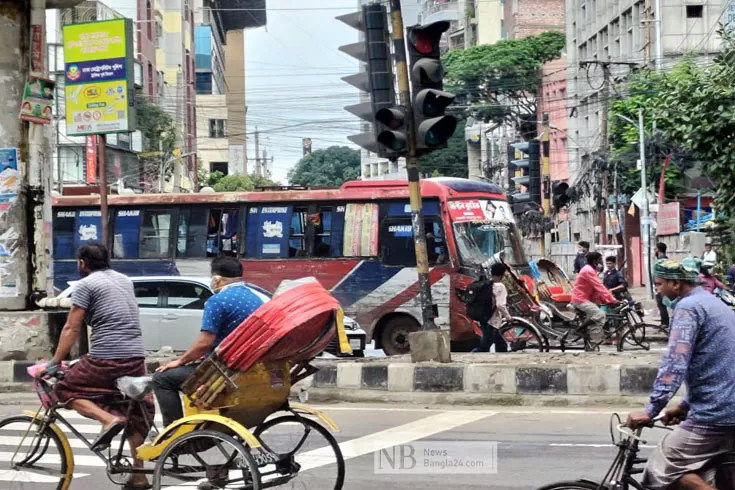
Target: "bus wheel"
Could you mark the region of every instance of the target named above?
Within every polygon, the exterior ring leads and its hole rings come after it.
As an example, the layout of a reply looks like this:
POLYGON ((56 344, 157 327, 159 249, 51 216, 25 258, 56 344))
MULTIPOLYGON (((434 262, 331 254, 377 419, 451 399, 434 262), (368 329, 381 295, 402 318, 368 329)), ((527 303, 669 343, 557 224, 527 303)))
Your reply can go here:
POLYGON ((398 316, 388 321, 382 330, 380 339, 382 348, 386 355, 390 356, 395 355, 401 355, 409 353, 410 349, 409 342, 409 333, 419 331, 419 326, 414 319, 406 316, 398 316))

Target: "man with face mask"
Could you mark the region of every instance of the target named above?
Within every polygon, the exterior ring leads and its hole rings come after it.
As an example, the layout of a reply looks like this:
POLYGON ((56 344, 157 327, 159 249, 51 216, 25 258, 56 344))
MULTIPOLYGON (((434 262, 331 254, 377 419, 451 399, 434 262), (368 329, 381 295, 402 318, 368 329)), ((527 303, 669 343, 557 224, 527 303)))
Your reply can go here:
MULTIPOLYGON (((649 403, 644 411, 630 414, 626 425, 633 428, 647 424, 664 409, 684 382, 687 386, 686 396, 679 405, 665 411, 663 421, 669 425, 684 420, 672 433, 665 437, 649 459, 643 478, 643 485, 652 490, 665 489, 690 489, 715 490, 699 474, 709 463, 722 457, 728 462, 735 461, 735 314, 721 301, 697 285, 701 261, 696 258, 688 258, 681 261, 659 260, 654 267, 656 287, 673 310, 668 347, 660 365, 649 403)), ((735 488, 735 467, 731 463, 718 465, 718 488, 735 488)))
POLYGON ((598 275, 602 268, 602 255, 597 252, 591 252, 586 255, 587 263, 582 269, 575 280, 572 295, 571 302, 577 310, 585 315, 591 344, 586 347, 592 350, 603 341, 603 329, 606 322, 606 313, 600 309, 598 305, 613 305, 619 303, 601 281, 598 275))
POLYGON ((586 257, 589 251, 590 246, 589 242, 584 241, 580 241, 578 244, 577 254, 574 261, 574 273, 579 274, 583 267, 586 265, 587 261, 586 257))
POLYGON ((210 355, 219 344, 248 317, 263 304, 263 300, 244 284, 242 279, 243 271, 241 262, 233 257, 219 257, 214 259, 211 266, 212 278, 212 289, 216 293, 205 302, 200 335, 194 343, 182 357, 158 368, 153 378, 155 394, 161 408, 164 425, 167 426, 184 416, 179 390, 181 385, 190 374, 194 372, 201 361, 210 355))

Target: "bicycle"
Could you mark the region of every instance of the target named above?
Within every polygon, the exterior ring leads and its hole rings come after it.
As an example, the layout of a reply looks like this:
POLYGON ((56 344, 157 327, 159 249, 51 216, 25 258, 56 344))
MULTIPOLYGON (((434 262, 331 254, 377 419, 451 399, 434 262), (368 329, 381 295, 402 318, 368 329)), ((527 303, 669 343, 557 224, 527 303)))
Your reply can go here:
MULTIPOLYGON (((659 428, 672 431, 672 428, 656 423, 662 420, 663 415, 659 415, 646 426, 641 426, 634 431, 630 430, 622 423, 619 414, 612 414, 610 426, 610 433, 613 443, 618 449, 618 453, 603 479, 599 482, 583 479, 572 481, 563 481, 554 483, 539 488, 536 490, 628 490, 632 489, 639 490, 648 490, 635 479, 634 475, 642 474, 644 469, 639 466, 647 464, 647 459, 638 457, 641 444, 645 445, 646 441, 641 438, 643 428, 659 428), (616 440, 614 431, 618 432, 623 436, 620 440, 616 440), (616 418, 618 423, 614 424, 616 418)), ((717 465, 716 460, 703 470, 706 474, 705 479, 711 482, 715 480, 717 465)))
MULTIPOLYGON (((51 478, 59 478, 58 490, 66 490, 70 484, 74 470, 74 461, 71 445, 59 425, 65 427, 105 464, 107 475, 110 481, 118 485, 124 485, 123 479, 126 475, 137 474, 153 474, 153 469, 143 469, 133 468, 131 457, 124 452, 129 431, 126 421, 117 449, 111 445, 94 449, 91 441, 58 411, 64 408, 59 403, 54 392, 54 384, 64 378, 64 372, 76 362, 63 365, 63 369, 52 375, 37 378, 34 385, 43 405, 37 411, 24 411, 22 415, 8 417, 0 421, 0 430, 23 434, 19 439, 18 446, 9 461, 9 469, 0 469, 6 480, 9 475, 17 476, 19 480, 28 479, 29 474, 37 474, 51 478), (54 471, 47 466, 58 462, 59 468, 54 471), (27 448, 23 456, 23 448, 27 448)), ((138 408, 152 389, 149 378, 126 378, 139 381, 135 385, 139 386, 142 379, 143 391, 133 388, 133 384, 118 393, 104 396, 105 404, 125 415, 127 420, 134 409, 138 408)), ((147 420, 154 431, 158 431, 153 420, 147 420)), ((148 417, 143 409, 144 417, 148 417)))

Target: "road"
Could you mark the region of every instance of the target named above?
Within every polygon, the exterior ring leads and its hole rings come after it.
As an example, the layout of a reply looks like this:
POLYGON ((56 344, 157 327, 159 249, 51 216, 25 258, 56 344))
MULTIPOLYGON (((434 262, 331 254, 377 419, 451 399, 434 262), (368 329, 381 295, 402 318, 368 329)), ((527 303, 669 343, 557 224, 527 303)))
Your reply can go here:
MULTIPOLYGON (((582 477, 599 479, 607 469, 615 454, 609 436, 609 419, 613 409, 494 408, 424 407, 392 405, 362 405, 339 404, 318 406, 336 421, 342 430, 335 434, 346 459, 346 490, 386 490, 414 488, 444 490, 449 488, 502 490, 533 489, 552 481, 582 477), (391 464, 392 448, 404 444, 404 454, 449 450, 465 462, 463 469, 468 472, 471 465, 475 474, 455 474, 439 467, 426 469, 419 463, 412 472, 400 467, 400 456, 391 464), (497 460, 493 461, 494 443, 497 443, 497 460)), ((115 488, 106 478, 103 464, 82 449, 76 449, 77 461, 72 489, 98 489, 115 488)), ((12 435, 0 429, 0 462, 3 466, 0 476, 0 489, 31 488, 35 490, 56 488, 48 484, 8 481, 7 462, 14 448, 9 445, 12 435)), ((312 489, 324 490, 330 486, 319 475, 330 474, 333 467, 311 461, 312 474, 306 485, 293 485, 277 488, 312 489)), ((76 417, 71 419, 91 438, 99 431, 94 423, 76 417)), ((0 415, 7 416, 34 405, 0 406, 0 415)), ((660 431, 648 433, 653 444, 661 436, 660 431)), ((79 447, 79 441, 71 438, 72 447, 79 447)), ((440 457, 430 461, 444 460, 440 457)))

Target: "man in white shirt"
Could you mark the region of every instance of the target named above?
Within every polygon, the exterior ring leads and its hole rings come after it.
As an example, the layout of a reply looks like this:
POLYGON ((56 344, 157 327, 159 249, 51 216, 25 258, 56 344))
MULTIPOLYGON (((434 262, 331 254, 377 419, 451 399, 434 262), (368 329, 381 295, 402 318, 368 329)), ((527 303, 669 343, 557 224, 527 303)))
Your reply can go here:
POLYGON ((703 255, 703 259, 702 261, 703 265, 709 265, 714 266, 717 261, 717 253, 713 249, 711 242, 705 243, 705 251, 703 255))
POLYGON ((490 272, 493 285, 492 290, 494 307, 492 315, 486 325, 479 325, 483 333, 480 346, 472 351, 475 352, 489 352, 491 345, 495 345, 495 352, 508 352, 508 345, 498 330, 502 324, 503 320, 512 318, 507 309, 507 299, 508 293, 506 287, 502 282, 508 267, 502 263, 496 263, 491 266, 490 272))

